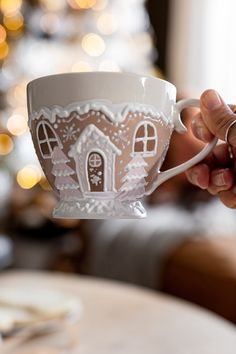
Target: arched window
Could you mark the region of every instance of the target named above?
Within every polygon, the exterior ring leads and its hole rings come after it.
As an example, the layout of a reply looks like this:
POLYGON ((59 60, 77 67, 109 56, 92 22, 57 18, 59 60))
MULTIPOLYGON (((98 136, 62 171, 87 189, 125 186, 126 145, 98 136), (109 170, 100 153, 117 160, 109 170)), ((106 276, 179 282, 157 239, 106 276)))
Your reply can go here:
POLYGON ((38 143, 41 154, 43 158, 47 159, 51 158, 53 150, 55 146, 61 146, 59 139, 54 130, 47 121, 42 121, 38 124, 37 129, 37 133, 38 143))
POLYGON ((156 153, 157 143, 157 136, 156 127, 150 122, 142 122, 137 128, 135 134, 133 148, 133 153, 136 154, 140 154, 143 156, 151 156, 155 154, 156 153))

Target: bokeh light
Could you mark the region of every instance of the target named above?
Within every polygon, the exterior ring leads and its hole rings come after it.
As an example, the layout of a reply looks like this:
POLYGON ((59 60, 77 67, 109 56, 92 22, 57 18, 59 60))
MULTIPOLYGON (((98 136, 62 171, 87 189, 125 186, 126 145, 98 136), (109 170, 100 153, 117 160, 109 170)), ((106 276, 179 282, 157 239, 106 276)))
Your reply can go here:
POLYGON ((98 35, 94 33, 89 33, 83 37, 81 45, 85 52, 89 55, 95 57, 102 55, 105 50, 105 43, 103 39, 98 35))
POLYGON ((41 177, 41 172, 39 168, 37 166, 33 165, 27 165, 20 170, 18 171, 16 179, 21 188, 25 189, 29 189, 33 187, 40 181, 41 177))
POLYGON ((83 61, 79 61, 74 63, 71 69, 71 72, 88 72, 92 71, 92 68, 87 62, 83 61))
POLYGON ((7 43, 8 42, 3 41, 5 42, 0 43, 0 60, 5 59, 9 53, 9 47, 7 43))
POLYGON ((18 31, 22 28, 24 23, 24 19, 21 13, 19 11, 18 13, 8 16, 9 15, 4 16, 3 21, 6 28, 10 31, 18 31))
POLYGON ((28 126, 27 121, 25 117, 19 114, 14 114, 8 119, 7 124, 7 128, 12 135, 19 136, 23 134, 28 130, 28 126))
POLYGON ((6 134, 0 134, 0 155, 6 155, 10 153, 13 149, 14 145, 12 140, 10 136, 6 134))
POLYGON ((55 14, 51 13, 47 13, 42 16, 40 21, 40 25, 43 31, 49 34, 53 34, 57 32, 59 28, 60 24, 59 17, 55 14))
POLYGON ((95 11, 101 11, 105 9, 108 5, 108 0, 97 0, 95 5, 94 5, 92 9, 95 11))
POLYGON ((5 28, 1 25, 0 26, 0 44, 4 42, 5 42, 6 38, 6 32, 5 28))
POLYGON ((45 10, 54 12, 63 10, 65 8, 66 4, 66 0, 41 0, 41 4, 42 6, 45 10))
POLYGON ((26 81, 22 81, 14 87, 13 92, 14 98, 17 105, 21 105, 21 106, 26 104, 26 89, 27 83, 26 81))
POLYGON ((97 25, 98 29, 101 33, 106 35, 110 35, 116 31, 117 29, 117 22, 113 14, 109 13, 102 13, 104 14, 100 15, 97 21, 97 25))
POLYGON ((120 68, 117 63, 111 60, 105 60, 101 62, 99 66, 99 71, 104 71, 119 72, 121 71, 120 68))
POLYGON ((86 9, 93 8, 94 5, 95 7, 96 1, 97 0, 68 0, 69 5, 73 8, 76 9, 86 9))
POLYGON ((20 10, 20 9, 22 5, 22 0, 0 0, 0 8, 4 15, 10 15, 20 10))
POLYGON ((42 189, 46 191, 51 191, 52 189, 52 188, 49 183, 47 179, 43 173, 42 174, 41 178, 39 182, 39 183, 42 189))

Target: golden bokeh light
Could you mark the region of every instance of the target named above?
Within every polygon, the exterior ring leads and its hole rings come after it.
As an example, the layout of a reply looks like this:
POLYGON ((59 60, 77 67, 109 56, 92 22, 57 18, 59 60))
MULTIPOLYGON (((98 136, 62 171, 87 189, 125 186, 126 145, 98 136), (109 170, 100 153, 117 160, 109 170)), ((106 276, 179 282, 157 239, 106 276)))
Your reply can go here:
POLYGON ((33 187, 40 181, 41 177, 41 172, 39 168, 37 166, 33 165, 28 165, 19 170, 16 177, 17 181, 21 188, 25 189, 29 189, 33 187))
POLYGON ((20 9, 22 5, 22 0, 0 0, 0 8, 4 15, 10 15, 20 10, 20 9))
POLYGON ((96 0, 68 0, 69 5, 73 8, 76 9, 88 9, 93 8, 96 4, 96 0))
POLYGON ((14 95, 15 103, 18 105, 25 105, 26 103, 26 90, 27 82, 25 81, 23 81, 19 83, 13 88, 13 97, 14 95))
POLYGON ((41 4, 44 9, 50 11, 54 12, 63 10, 64 9, 66 4, 66 0, 41 0, 41 4))
POLYGON ((81 44, 84 51, 89 55, 95 57, 102 55, 105 50, 105 43, 103 39, 98 35, 94 33, 90 33, 86 35, 85 35, 82 40, 82 44, 81 44))
POLYGON ((10 153, 13 149, 14 145, 12 140, 11 137, 6 134, 0 134, 0 155, 6 155, 10 153))
POLYGON ((45 176, 42 174, 41 178, 39 182, 40 185, 43 190, 47 191, 51 191, 52 189, 52 188, 49 183, 45 176))
POLYGON ((18 107, 13 110, 13 114, 19 115, 23 116, 27 121, 28 117, 27 119, 28 115, 27 107, 25 106, 20 106, 18 107))
POLYGON ((0 44, 4 42, 5 42, 6 38, 6 32, 5 28, 1 25, 0 26, 0 44))
POLYGON ((71 72, 91 72, 92 70, 92 68, 87 62, 83 61, 79 61, 74 63, 71 69, 71 72))
POLYGON ((110 13, 104 13, 98 18, 97 23, 97 27, 99 31, 103 34, 107 35, 111 35, 113 33, 117 30, 117 22, 114 16, 110 13))
POLYGON ((97 0, 95 5, 94 5, 92 9, 95 11, 100 11, 104 10, 107 6, 108 4, 108 0, 97 0))
POLYGON ((4 59, 5 58, 6 58, 9 53, 9 47, 7 43, 8 42, 3 41, 5 42, 0 43, 0 60, 4 59))
POLYGON ((119 72, 121 71, 120 68, 117 63, 111 60, 105 60, 101 62, 99 66, 99 71, 104 71, 119 72))
POLYGON ((25 117, 19 114, 14 114, 8 119, 7 124, 7 128, 12 135, 19 136, 23 134, 28 130, 28 126, 27 121, 25 117))
POLYGON ((21 13, 19 12, 11 16, 4 16, 3 21, 6 28, 10 31, 18 31, 22 28, 24 23, 24 19, 21 13))

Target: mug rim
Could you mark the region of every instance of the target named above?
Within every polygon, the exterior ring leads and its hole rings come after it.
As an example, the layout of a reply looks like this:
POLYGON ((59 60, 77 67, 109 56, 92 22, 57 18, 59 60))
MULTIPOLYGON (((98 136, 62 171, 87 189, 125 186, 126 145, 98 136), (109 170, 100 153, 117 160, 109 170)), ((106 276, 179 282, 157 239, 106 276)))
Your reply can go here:
POLYGON ((41 81, 46 81, 46 80, 58 77, 75 76, 93 76, 98 75, 121 76, 130 76, 138 79, 139 78, 143 78, 148 80, 161 82, 166 85, 170 86, 176 90, 176 86, 172 83, 171 82, 161 78, 145 74, 141 74, 130 72, 122 72, 102 71, 93 71, 89 72, 69 72, 54 74, 47 75, 36 78, 28 82, 27 87, 27 91, 34 84, 36 84, 41 81))

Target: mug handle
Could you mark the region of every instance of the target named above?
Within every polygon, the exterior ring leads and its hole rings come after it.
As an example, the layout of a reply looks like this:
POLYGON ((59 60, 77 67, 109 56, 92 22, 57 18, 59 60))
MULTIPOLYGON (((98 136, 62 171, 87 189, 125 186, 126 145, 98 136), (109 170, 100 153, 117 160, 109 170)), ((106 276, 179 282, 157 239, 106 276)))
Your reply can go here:
MULTIPOLYGON (((147 190, 145 194, 148 195, 152 193, 156 188, 164 182, 173 177, 185 171, 201 161, 210 153, 217 144, 218 138, 213 138, 213 140, 209 143, 196 155, 190 159, 183 163, 175 167, 162 172, 163 171, 158 171, 157 179, 153 182, 151 187, 147 190)), ((181 120, 180 115, 182 110, 188 107, 200 107, 200 99, 184 99, 175 103, 172 115, 173 119, 174 126, 176 131, 181 134, 187 132, 187 129, 181 120)))

